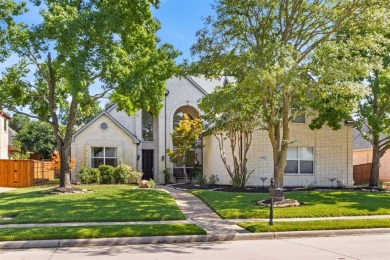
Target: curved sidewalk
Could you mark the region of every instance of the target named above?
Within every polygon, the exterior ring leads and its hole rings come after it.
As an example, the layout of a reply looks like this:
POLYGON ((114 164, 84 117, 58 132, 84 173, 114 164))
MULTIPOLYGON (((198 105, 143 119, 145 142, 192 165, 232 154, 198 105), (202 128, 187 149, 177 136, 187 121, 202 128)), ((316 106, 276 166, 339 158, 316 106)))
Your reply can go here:
POLYGON ((235 235, 233 234, 251 233, 240 227, 231 221, 222 219, 201 200, 197 197, 188 192, 182 191, 169 186, 162 186, 158 185, 159 189, 165 190, 171 194, 176 201, 178 206, 189 222, 197 225, 201 227, 206 230, 208 234, 216 235, 217 234, 228 234, 235 235))

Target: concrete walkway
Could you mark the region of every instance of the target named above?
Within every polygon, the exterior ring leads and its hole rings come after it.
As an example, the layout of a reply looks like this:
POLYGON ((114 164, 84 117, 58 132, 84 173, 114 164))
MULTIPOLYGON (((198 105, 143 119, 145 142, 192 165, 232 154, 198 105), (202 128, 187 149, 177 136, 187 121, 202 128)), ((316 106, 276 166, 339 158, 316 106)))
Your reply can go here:
POLYGON ((176 201, 178 206, 189 222, 197 225, 201 227, 206 230, 208 234, 229 234, 233 235, 239 233, 250 233, 242 228, 238 226, 233 222, 226 220, 222 219, 201 200, 197 197, 188 192, 182 191, 169 186, 160 186, 159 184, 157 188, 165 190, 171 194, 176 201))

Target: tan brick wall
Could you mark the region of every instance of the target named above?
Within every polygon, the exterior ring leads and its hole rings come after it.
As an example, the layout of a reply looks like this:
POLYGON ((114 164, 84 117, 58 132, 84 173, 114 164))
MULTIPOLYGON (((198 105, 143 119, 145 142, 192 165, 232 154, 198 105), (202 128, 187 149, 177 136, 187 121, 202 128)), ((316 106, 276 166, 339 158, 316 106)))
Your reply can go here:
MULTIPOLYGON (((313 131, 308 128, 307 124, 291 124, 290 128, 291 130, 291 142, 290 146, 305 146, 314 148, 314 174, 284 174, 284 186, 303 186, 307 185, 322 186, 331 186, 329 179, 334 177, 341 181, 346 185, 352 185, 352 127, 348 126, 343 126, 341 130, 334 131, 327 127, 313 131)), ((267 177, 265 184, 268 186, 273 174, 273 166, 272 149, 267 132, 261 131, 257 131, 253 133, 253 141, 248 156, 248 170, 255 170, 248 181, 248 185, 261 186, 263 182, 260 178, 267 177)), ((221 184, 230 184, 231 182, 226 170, 219 155, 219 150, 217 140, 212 136, 204 137, 204 169, 206 176, 218 175, 221 184)), ((231 154, 230 147, 227 142, 226 153, 231 160, 231 154)))
POLYGON ((76 166, 72 173, 72 181, 77 181, 77 174, 83 165, 90 166, 91 147, 117 147, 118 164, 121 160, 125 164, 132 166, 133 169, 136 169, 137 145, 133 143, 133 139, 113 122, 108 117, 103 115, 82 132, 77 135, 72 143, 71 150, 71 157, 76 159, 76 166), (108 129, 105 131, 100 130, 100 124, 105 121, 108 125, 108 129))

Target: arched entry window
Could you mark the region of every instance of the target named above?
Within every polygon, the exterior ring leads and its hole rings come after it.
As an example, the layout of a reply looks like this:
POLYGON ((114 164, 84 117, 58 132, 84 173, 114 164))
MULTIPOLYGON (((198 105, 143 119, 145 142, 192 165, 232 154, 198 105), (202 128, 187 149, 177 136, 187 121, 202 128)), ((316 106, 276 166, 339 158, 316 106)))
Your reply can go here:
MULTIPOLYGON (((173 121, 173 129, 174 129, 178 126, 180 121, 184 118, 184 113, 182 112, 178 112, 180 113, 176 113, 174 116, 173 121)), ((191 115, 187 113, 188 116, 190 120, 193 120, 194 119, 191 115)))
MULTIPOLYGON (((178 126, 180 121, 184 118, 184 114, 187 114, 190 120, 192 120, 196 118, 200 118, 198 111, 192 107, 188 106, 183 106, 176 110, 174 115, 173 118, 172 126, 173 132, 177 126, 178 126)), ((193 176, 192 172, 194 167, 196 163, 199 163, 201 155, 200 150, 195 150, 188 151, 186 155, 186 162, 185 166, 187 173, 189 176, 193 176)), ((176 176, 182 176, 184 175, 183 170, 183 165, 179 163, 174 163, 173 166, 173 175, 176 176)))

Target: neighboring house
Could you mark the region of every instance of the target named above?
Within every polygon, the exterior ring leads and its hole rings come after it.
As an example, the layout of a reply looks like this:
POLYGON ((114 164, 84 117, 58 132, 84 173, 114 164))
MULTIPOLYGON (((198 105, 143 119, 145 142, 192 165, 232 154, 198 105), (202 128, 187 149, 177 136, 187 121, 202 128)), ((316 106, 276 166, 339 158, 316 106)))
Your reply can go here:
POLYGON ((8 159, 9 157, 8 153, 9 137, 9 121, 11 118, 11 116, 3 111, 1 109, 0 112, 0 159, 8 159))
POLYGON ((8 158, 12 160, 15 153, 20 153, 21 151, 14 146, 13 141, 14 138, 16 134, 17 134, 15 130, 14 130, 10 127, 8 127, 8 158))
MULTIPOLYGON (((207 80, 201 77, 188 77, 169 79, 166 84, 167 89, 162 111, 159 115, 152 115, 147 112, 139 111, 134 115, 129 116, 124 112, 118 112, 115 105, 103 112, 74 134, 71 147, 72 157, 76 159, 76 166, 72 174, 72 180, 76 181, 78 172, 83 165, 93 167, 103 164, 117 165, 121 161, 144 173, 144 178, 152 178, 159 183, 164 182, 163 170, 167 168, 176 173, 182 171, 181 167, 172 164, 166 154, 166 148, 172 148, 170 134, 185 112, 193 118, 199 118, 201 113, 197 105, 198 100, 212 91, 217 86, 226 83, 229 79, 213 80, 207 80)), ((334 131, 327 127, 313 131, 308 128, 311 117, 301 117, 291 124, 291 143, 288 154, 288 165, 284 179, 285 186, 303 186, 307 185, 322 186, 332 186, 331 178, 335 178, 345 185, 352 185, 352 125, 348 124, 343 125, 341 130, 334 131)), ((267 186, 273 174, 273 164, 271 144, 265 131, 256 131, 253 135, 253 139, 249 154, 248 170, 254 170, 249 180, 248 185, 258 186, 262 185, 261 177, 267 177, 267 186)), ((220 157, 218 144, 214 136, 207 136, 202 139, 204 147, 198 154, 198 160, 202 165, 206 179, 213 175, 217 175, 219 179, 219 184, 229 184, 230 180, 220 157)), ((187 164, 187 169, 191 172, 194 162, 187 164)))
MULTIPOLYGON (((353 164, 354 166, 366 164, 372 164, 372 144, 363 138, 361 134, 358 130, 354 129, 353 132, 354 139, 353 140, 354 147, 353 150, 353 164)), ((379 182, 390 182, 390 151, 388 150, 382 157, 380 160, 379 175, 379 182)))

